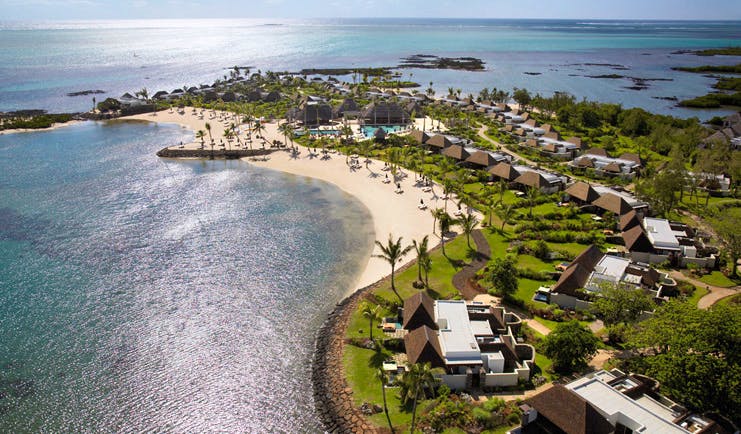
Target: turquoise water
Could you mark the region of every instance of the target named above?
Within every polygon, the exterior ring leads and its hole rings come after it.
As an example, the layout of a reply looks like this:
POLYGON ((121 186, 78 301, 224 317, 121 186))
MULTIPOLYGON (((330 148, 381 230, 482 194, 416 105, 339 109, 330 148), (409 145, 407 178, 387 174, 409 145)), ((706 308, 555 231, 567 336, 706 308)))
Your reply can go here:
POLYGON ((620 103, 674 115, 709 117, 715 112, 673 108, 673 102, 658 98, 675 97, 682 99, 707 93, 715 80, 702 75, 671 71, 671 66, 739 63, 739 57, 701 57, 685 54, 674 54, 675 50, 736 45, 741 38, 741 22, 704 22, 533 20, 383 19, 329 19, 321 20, 160 20, 40 23, 32 22, 0 23, 0 111, 23 108, 45 108, 53 110, 88 110, 92 104, 92 96, 66 97, 67 92, 95 89, 107 91, 98 100, 147 87, 151 91, 211 82, 224 76, 233 65, 250 66, 260 70, 293 71, 308 67, 396 66, 401 58, 418 53, 448 56, 476 56, 486 61, 485 72, 402 70, 405 79, 409 77, 427 87, 430 80, 440 95, 450 87, 462 89, 463 94, 476 93, 484 87, 506 89, 519 87, 546 94, 564 90, 582 98, 620 103), (649 90, 630 90, 631 79, 602 79, 586 77, 614 73, 637 78, 668 78, 672 81, 651 81, 649 90))
POLYGON ((0 136, 0 378, 0 432, 319 432, 320 426, 314 412, 309 374, 314 331, 347 289, 371 247, 373 234, 361 224, 369 219, 366 210, 343 192, 325 183, 256 168, 239 161, 166 161, 153 156, 156 149, 193 137, 180 127, 142 123, 88 123, 46 132, 0 136))
POLYGON ((404 130, 406 127, 395 125, 391 125, 387 126, 383 125, 376 126, 363 126, 362 129, 363 134, 367 137, 372 137, 377 129, 381 128, 388 133, 393 133, 404 130))

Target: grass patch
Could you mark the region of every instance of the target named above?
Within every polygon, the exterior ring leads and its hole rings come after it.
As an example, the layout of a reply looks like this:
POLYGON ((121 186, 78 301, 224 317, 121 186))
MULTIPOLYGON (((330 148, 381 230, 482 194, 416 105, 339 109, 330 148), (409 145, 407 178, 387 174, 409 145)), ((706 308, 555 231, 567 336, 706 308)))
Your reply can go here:
POLYGON ((535 294, 537 290, 540 286, 550 286, 556 283, 553 281, 539 281, 523 278, 518 279, 518 289, 514 296, 515 299, 520 300, 526 302, 533 302, 532 299, 535 294))
POLYGON ((716 305, 732 305, 741 304, 741 294, 737 294, 723 298, 716 303, 716 305))
MULTIPOLYGON (((354 404, 356 408, 366 402, 383 406, 383 401, 380 383, 375 377, 375 369, 369 366, 369 361, 374 351, 356 347, 351 345, 346 345, 343 357, 343 361, 348 383, 353 390, 354 404)), ((412 413, 401 406, 397 388, 386 388, 386 395, 390 418, 397 429, 403 425, 408 425, 411 421, 412 413)), ((382 412, 367 418, 379 427, 387 426, 386 415, 382 412)), ((419 402, 417 408, 424 408, 427 402, 419 402)))
POLYGON ((686 301, 692 305, 693 306, 697 306, 698 303, 701 298, 709 293, 710 292, 706 289, 701 287, 695 287, 695 289, 691 296, 686 298, 686 301))
POLYGON ((736 285, 737 283, 727 277, 719 271, 712 271, 711 273, 706 275, 702 276, 699 280, 709 285, 726 288, 728 288, 736 285))

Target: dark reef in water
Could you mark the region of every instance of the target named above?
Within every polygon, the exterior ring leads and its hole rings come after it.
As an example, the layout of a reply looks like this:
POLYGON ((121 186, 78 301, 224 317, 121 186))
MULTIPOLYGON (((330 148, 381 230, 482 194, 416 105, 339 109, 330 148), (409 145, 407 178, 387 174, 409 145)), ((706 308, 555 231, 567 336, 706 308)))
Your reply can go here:
POLYGON ((422 54, 416 54, 402 59, 402 63, 398 64, 398 68, 443 69, 462 70, 471 71, 482 71, 485 69, 483 60, 471 57, 463 57, 455 58, 439 57, 434 55, 422 54))

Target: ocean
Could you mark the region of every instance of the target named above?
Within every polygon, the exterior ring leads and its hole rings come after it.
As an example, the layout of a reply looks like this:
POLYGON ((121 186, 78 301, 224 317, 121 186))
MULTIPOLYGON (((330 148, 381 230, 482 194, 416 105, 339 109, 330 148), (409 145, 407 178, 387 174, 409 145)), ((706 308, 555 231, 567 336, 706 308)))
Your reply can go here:
POLYGON ((0 22, 0 111, 40 108, 57 112, 90 110, 93 96, 66 97, 66 93, 98 89, 106 92, 96 96, 97 101, 146 88, 151 92, 214 82, 234 66, 252 66, 253 70, 294 71, 309 67, 396 66, 405 55, 428 54, 452 57, 473 56, 486 60, 485 72, 409 69, 401 72, 426 87, 432 82, 439 95, 451 87, 475 94, 484 87, 511 90, 514 86, 545 94, 564 90, 579 98, 618 103, 628 107, 641 107, 654 112, 684 117, 695 116, 705 119, 726 112, 677 108, 669 98, 684 99, 709 93, 714 80, 703 75, 672 71, 670 67, 738 63, 740 58, 725 56, 705 57, 676 53, 681 50, 737 45, 741 37, 741 22, 530 20, 387 19, 318 19, 310 20, 164 20, 57 22, 0 22), (632 91, 632 79, 588 78, 611 73, 641 79, 665 79, 669 81, 648 81, 649 89, 632 91))
POLYGON ((315 332, 335 303, 344 298, 369 254, 374 236, 366 208, 331 184, 254 167, 239 161, 165 161, 154 156, 161 146, 191 139, 193 134, 177 126, 127 122, 87 123, 44 132, 0 136, 0 432, 321 432, 315 413, 309 374, 315 332))

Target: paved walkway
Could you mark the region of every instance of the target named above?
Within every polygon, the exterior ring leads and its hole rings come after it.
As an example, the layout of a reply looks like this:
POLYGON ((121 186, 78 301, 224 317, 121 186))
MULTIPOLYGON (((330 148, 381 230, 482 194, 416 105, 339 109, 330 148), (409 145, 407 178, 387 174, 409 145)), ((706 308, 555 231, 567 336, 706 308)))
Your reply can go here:
POLYGON ((724 298, 737 294, 741 291, 741 286, 736 286, 728 288, 714 286, 688 276, 676 270, 671 270, 669 273, 671 277, 677 280, 682 280, 687 281, 697 287, 703 287, 710 291, 707 295, 703 296, 698 302, 698 308, 703 309, 707 309, 718 301, 724 298))
POLYGON ((471 263, 464 266, 458 273, 453 276, 452 283, 461 294, 465 300, 473 300, 477 295, 482 294, 482 291, 474 286, 471 281, 477 272, 485 266, 490 259, 491 255, 490 247, 487 241, 479 229, 472 232, 471 236, 476 246, 476 251, 475 256, 471 263))
POLYGON ((505 146, 498 142, 492 139, 485 134, 488 129, 488 127, 484 125, 478 131, 478 136, 490 143, 496 146, 500 152, 507 154, 511 156, 515 159, 518 159, 528 165, 533 166, 537 166, 537 163, 534 162, 516 153, 509 150, 505 146))

